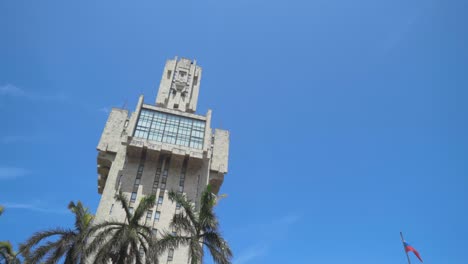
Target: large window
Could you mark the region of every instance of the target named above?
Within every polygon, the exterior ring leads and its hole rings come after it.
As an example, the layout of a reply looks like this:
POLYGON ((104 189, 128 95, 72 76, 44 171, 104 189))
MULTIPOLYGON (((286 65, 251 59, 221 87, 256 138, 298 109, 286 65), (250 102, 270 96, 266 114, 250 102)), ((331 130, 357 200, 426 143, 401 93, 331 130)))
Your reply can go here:
POLYGON ((164 113, 146 109, 142 109, 140 115, 134 135, 136 137, 167 143, 189 147, 198 149, 202 149, 203 145, 205 126, 205 122, 203 121, 164 113))

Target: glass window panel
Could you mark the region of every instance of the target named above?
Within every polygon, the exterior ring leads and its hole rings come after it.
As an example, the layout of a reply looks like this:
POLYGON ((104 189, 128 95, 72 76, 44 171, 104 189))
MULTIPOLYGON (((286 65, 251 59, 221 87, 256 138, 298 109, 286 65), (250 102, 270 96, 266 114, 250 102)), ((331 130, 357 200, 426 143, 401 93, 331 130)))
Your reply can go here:
POLYGON ((139 138, 143 138, 155 141, 195 148, 202 148, 205 128, 205 122, 201 120, 198 120, 155 111, 147 109, 142 109, 135 131, 134 136, 139 138))
POLYGON ((136 200, 137 194, 136 192, 132 192, 131 194, 131 198, 130 201, 133 202, 136 200))
POLYGON ((156 211, 155 214, 154 219, 157 221, 159 221, 160 217, 160 211, 156 211))

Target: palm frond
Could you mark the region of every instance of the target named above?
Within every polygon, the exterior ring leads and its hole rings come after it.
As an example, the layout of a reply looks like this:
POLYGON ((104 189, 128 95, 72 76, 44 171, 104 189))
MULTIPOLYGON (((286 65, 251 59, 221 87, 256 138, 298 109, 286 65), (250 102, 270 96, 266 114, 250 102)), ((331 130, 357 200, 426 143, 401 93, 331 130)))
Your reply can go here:
POLYGON ((0 263, 10 264, 9 263, 10 259, 11 259, 10 255, 6 254, 6 252, 4 252, 0 251, 0 263))
POLYGON ((155 244, 151 228, 140 224, 140 220, 150 208, 154 207, 155 201, 155 196, 153 195, 141 199, 139 205, 132 216, 129 211, 129 204, 127 199, 121 192, 115 197, 121 204, 127 216, 127 221, 123 222, 107 221, 102 223, 93 225, 89 230, 90 240, 86 249, 86 256, 90 256, 95 253, 94 263, 100 264, 105 263, 110 259, 115 263, 128 263, 143 264, 144 259, 140 255, 139 245, 141 245, 143 250, 147 256, 146 263, 157 263, 155 244))
POLYGON ((0 251, 7 253, 5 254, 13 255, 15 254, 13 250, 13 248, 10 242, 8 241, 0 241, 0 251))
POLYGON ((138 224, 138 222, 146 213, 150 208, 154 207, 155 203, 156 197, 155 195, 149 195, 151 196, 147 196, 141 199, 140 202, 131 219, 131 224, 138 224))
POLYGON ((24 256, 27 264, 34 264, 41 263, 44 258, 51 254, 51 252, 60 242, 61 241, 57 241, 53 242, 49 241, 43 245, 34 250, 32 253, 23 253, 24 256))
POLYGON ((133 218, 132 217, 132 214, 130 213, 129 204, 128 200, 122 192, 120 191, 119 193, 115 195, 115 199, 120 202, 126 214, 126 218, 129 219, 133 218))
POLYGON ((215 248, 209 245, 205 245, 208 249, 210 251, 210 255, 212 256, 214 263, 221 264, 231 264, 231 258, 233 257, 226 256, 226 254, 221 250, 215 248))
POLYGON ((151 243, 150 242, 154 244, 155 240, 155 239, 152 234, 152 232, 149 227, 145 227, 143 228, 139 228, 141 229, 137 230, 137 234, 142 238, 149 243, 151 243))
POLYGON ((151 236, 147 239, 142 238, 144 237, 139 237, 139 241, 140 245, 143 249, 145 256, 145 264, 157 264, 159 263, 158 259, 159 255, 160 252, 156 250, 156 242, 151 236))
POLYGON ((51 251, 48 257, 44 263, 47 264, 54 264, 58 262, 66 253, 73 245, 73 237, 67 236, 63 236, 60 240, 56 241, 54 248, 51 251))
POLYGON ((80 263, 79 258, 79 254, 77 254, 75 250, 72 248, 67 252, 66 253, 64 263, 65 264, 71 264, 80 263))
POLYGON ((84 252, 84 256, 87 257, 97 251, 109 240, 111 236, 113 236, 117 235, 116 232, 122 232, 121 228, 117 226, 108 226, 110 227, 105 227, 101 228, 98 232, 93 233, 93 236, 90 236, 89 239, 90 241, 85 248, 84 252))
POLYGON ((45 231, 37 232, 24 243, 20 247, 21 254, 25 257, 25 261, 29 264, 42 263, 56 263, 62 259, 68 264, 81 263, 84 259, 85 248, 89 234, 90 224, 94 216, 86 209, 80 201, 76 203, 72 201, 68 205, 68 209, 75 215, 75 225, 73 230, 69 229, 57 228, 45 231))
MULTIPOLYGON (((138 264, 143 264, 143 260, 142 257, 144 257, 140 255, 140 247, 139 249, 137 241, 133 240, 131 243, 130 248, 130 252, 131 252, 130 256, 131 256, 135 259, 135 263, 138 264)), ((128 263, 133 263, 133 261, 132 261, 128 263)))
POLYGON ((16 261, 16 255, 10 242, 8 241, 0 241, 0 263, 2 263, 1 261, 3 258, 3 263, 8 264, 13 264, 18 261, 16 261))
POLYGON ((75 214, 75 228, 80 231, 84 231, 88 228, 90 223, 94 217, 90 212, 89 214, 89 209, 84 207, 80 200, 78 201, 76 205, 73 201, 71 201, 68 206, 68 208, 71 212, 75 214))
POLYGON ((212 231, 210 232, 204 233, 202 236, 203 240, 203 244, 207 246, 213 258, 221 259, 223 261, 217 263, 215 259, 215 263, 226 264, 224 263, 229 263, 232 258, 233 254, 227 242, 222 238, 221 234, 217 232, 212 231))
POLYGON ((216 195, 211 192, 211 187, 209 184, 206 189, 202 194, 200 204, 200 214, 199 218, 200 226, 201 226, 203 230, 207 231, 208 230, 217 230, 218 228, 218 223, 217 218, 213 210, 213 208, 216 203, 216 195))
POLYGON ((196 234, 196 231, 193 225, 193 224, 187 216, 183 213, 178 213, 173 216, 173 217, 171 221, 170 226, 174 228, 176 232, 180 232, 181 231, 194 235, 196 234))
POLYGON ((198 264, 202 261, 203 257, 203 248, 200 244, 197 238, 192 238, 190 242, 189 249, 190 264, 198 264))
POLYGON ((20 251, 24 253, 23 254, 27 255, 30 253, 34 246, 35 246, 41 241, 48 238, 55 236, 62 236, 67 234, 68 233, 72 233, 73 231, 60 228, 39 232, 36 232, 33 236, 26 241, 25 244, 20 245, 20 251))
POLYGON ((116 229, 115 233, 110 234, 102 233, 101 240, 102 238, 104 242, 97 248, 98 252, 95 258, 95 263, 99 264, 104 263, 111 257, 117 258, 115 260, 116 262, 119 257, 125 257, 123 256, 119 256, 121 249, 125 243, 127 239, 126 238, 126 231, 125 227, 120 229, 116 229))
POLYGON ((181 245, 189 245, 191 240, 191 237, 179 236, 175 236, 167 232, 164 232, 162 238, 157 241, 156 246, 158 252, 163 252, 168 250, 171 248, 177 248, 181 245))
POLYGON ((192 223, 196 226, 198 223, 198 221, 195 213, 196 211, 194 207, 191 202, 187 200, 187 198, 183 195, 173 191, 170 191, 168 195, 170 200, 179 204, 180 204, 183 209, 184 209, 185 213, 192 223))

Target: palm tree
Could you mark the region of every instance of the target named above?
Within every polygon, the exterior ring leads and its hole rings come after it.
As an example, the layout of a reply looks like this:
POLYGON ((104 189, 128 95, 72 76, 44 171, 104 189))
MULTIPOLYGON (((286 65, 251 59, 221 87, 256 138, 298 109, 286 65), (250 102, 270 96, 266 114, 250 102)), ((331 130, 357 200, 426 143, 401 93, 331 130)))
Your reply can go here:
POLYGON ((17 253, 14 252, 11 243, 8 241, 0 241, 0 263, 11 264, 19 264, 21 260, 17 259, 17 253))
POLYGON ((189 256, 191 264, 198 264, 202 262, 204 256, 203 247, 207 248, 213 259, 214 263, 221 264, 231 264, 232 252, 227 242, 223 239, 219 229, 219 224, 216 216, 213 210, 217 199, 216 195, 211 192, 211 187, 208 185, 206 189, 202 194, 200 204, 200 212, 196 211, 192 203, 184 195, 171 191, 169 194, 169 198, 181 206, 184 212, 175 214, 170 225, 176 233, 165 233, 162 239, 158 242, 159 250, 163 251, 183 245, 189 247, 189 256))
POLYGON ((93 218, 93 215, 89 213, 87 208, 83 207, 82 203, 79 200, 78 203, 70 202, 68 207, 75 216, 75 229, 69 229, 57 228, 45 231, 35 233, 25 244, 21 245, 20 250, 25 257, 26 263, 31 264, 42 263, 47 264, 52 263, 56 263, 63 257, 65 257, 64 262, 66 264, 73 264, 82 263, 84 259, 84 251, 87 240, 87 234, 93 218), (60 238, 55 241, 47 241, 44 245, 38 246, 41 241, 57 236, 60 238))
POLYGON ((125 212, 126 216, 125 222, 110 221, 106 221, 102 223, 94 225, 90 230, 90 235, 93 236, 93 241, 87 246, 86 254, 94 255, 94 263, 106 263, 110 260, 114 263, 120 264, 131 263, 142 264, 143 262, 157 264, 158 262, 154 246, 155 240, 150 227, 140 224, 140 221, 155 204, 155 195, 148 196, 142 199, 134 213, 130 211, 129 203, 126 197, 121 192, 115 196, 116 200, 120 202, 125 212), (147 256, 144 258, 141 253, 147 256))

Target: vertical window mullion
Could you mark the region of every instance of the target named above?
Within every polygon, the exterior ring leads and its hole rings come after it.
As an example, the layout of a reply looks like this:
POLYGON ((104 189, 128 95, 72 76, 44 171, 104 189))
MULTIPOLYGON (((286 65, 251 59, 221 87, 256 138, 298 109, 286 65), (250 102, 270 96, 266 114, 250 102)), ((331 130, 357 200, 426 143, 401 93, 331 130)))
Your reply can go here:
POLYGON ((178 132, 180 127, 180 123, 182 118, 179 118, 178 121, 175 134, 175 140, 174 144, 177 144, 178 132))
POLYGON ((168 115, 164 114, 164 125, 162 131, 162 136, 161 141, 164 142, 166 133, 166 127, 167 123, 168 115))
POLYGON ((150 135, 152 132, 152 124, 154 119, 155 113, 153 112, 151 116, 151 118, 149 123, 148 134, 146 139, 149 139, 150 135))

